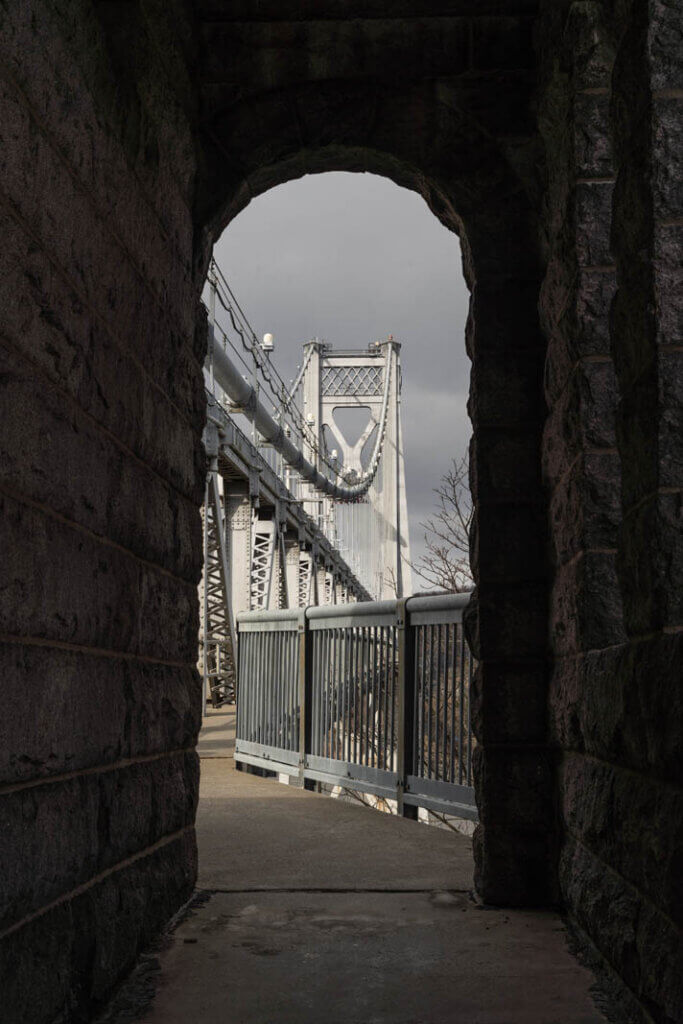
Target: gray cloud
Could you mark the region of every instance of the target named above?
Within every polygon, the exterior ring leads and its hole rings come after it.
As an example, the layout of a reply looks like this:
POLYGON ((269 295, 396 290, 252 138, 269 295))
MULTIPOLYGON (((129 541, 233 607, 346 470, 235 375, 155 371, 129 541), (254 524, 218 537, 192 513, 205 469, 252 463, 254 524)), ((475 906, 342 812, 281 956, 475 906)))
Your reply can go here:
POLYGON ((305 340, 317 336, 338 347, 364 348, 370 341, 392 334, 402 342, 404 443, 411 538, 414 559, 424 549, 420 523, 434 506, 433 490, 452 458, 465 452, 471 430, 465 407, 469 382, 469 361, 465 353, 464 330, 469 296, 462 275, 459 240, 436 220, 420 197, 374 175, 330 173, 292 181, 257 198, 232 222, 216 246, 215 256, 258 335, 270 330, 276 337, 274 360, 285 380, 293 376, 305 340))

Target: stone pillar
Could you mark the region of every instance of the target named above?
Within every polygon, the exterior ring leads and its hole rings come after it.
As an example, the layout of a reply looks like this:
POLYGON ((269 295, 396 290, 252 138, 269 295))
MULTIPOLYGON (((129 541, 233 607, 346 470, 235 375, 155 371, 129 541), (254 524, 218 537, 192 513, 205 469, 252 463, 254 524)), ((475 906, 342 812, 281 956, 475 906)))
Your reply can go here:
POLYGON ((174 1, 141 15, 141 5, 34 2, 5 5, 0 24, 2 184, 0 274, 2 412, 0 416, 0 614, 3 636, 0 648, 0 815, 3 853, 0 886, 0 986, 3 1022, 84 1018, 133 964, 139 951, 192 894, 196 876, 195 815, 199 767, 194 747, 201 716, 201 683, 196 669, 204 459, 201 438, 205 408, 201 370, 206 344, 192 272, 194 132, 185 115, 192 102, 182 50, 173 44, 184 16, 174 1))
POLYGON ((466 336, 472 367, 469 407, 474 433, 470 454, 470 477, 475 509, 471 538, 471 563, 477 584, 467 623, 471 646, 478 662, 472 693, 473 728, 478 742, 475 752, 475 784, 480 821, 474 837, 475 886, 486 903, 510 905, 544 905, 554 898, 556 837, 553 804, 553 772, 548 747, 546 716, 547 632, 546 500, 540 476, 540 444, 544 409, 541 383, 544 348, 536 307, 539 279, 534 220, 529 211, 508 201, 505 211, 491 207, 482 221, 468 229, 468 244, 463 257, 473 289, 466 336))

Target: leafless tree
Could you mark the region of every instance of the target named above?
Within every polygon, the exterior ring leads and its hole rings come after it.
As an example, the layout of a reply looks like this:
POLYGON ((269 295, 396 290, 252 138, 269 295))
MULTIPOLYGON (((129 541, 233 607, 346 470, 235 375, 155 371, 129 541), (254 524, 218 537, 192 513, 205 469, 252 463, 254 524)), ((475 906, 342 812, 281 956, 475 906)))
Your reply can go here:
POLYGON ((449 469, 442 477, 439 486, 433 489, 437 499, 436 511, 421 525, 425 532, 426 551, 412 566, 414 573, 430 587, 450 592, 460 592, 470 588, 474 583, 469 561, 469 537, 473 512, 471 495, 469 486, 468 459, 466 454, 460 460, 454 459, 449 469))
POLYGON ((395 597, 399 596, 399 590, 396 572, 393 567, 389 567, 384 574, 384 584, 389 590, 391 594, 395 597))

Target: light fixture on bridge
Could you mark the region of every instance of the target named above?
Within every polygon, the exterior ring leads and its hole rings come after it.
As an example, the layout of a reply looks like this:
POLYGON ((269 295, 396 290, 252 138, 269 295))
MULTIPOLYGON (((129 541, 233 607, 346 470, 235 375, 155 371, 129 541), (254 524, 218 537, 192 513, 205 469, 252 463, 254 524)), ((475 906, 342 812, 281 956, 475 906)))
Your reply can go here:
POLYGON ((261 348, 266 352, 272 352, 274 348, 274 337, 272 333, 264 333, 261 348))

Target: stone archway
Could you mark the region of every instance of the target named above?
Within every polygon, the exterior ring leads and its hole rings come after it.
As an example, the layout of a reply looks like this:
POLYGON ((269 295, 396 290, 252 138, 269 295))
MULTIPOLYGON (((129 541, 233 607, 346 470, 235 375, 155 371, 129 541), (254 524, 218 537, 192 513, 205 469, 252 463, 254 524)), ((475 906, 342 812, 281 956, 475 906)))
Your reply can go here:
MULTIPOLYGON (((533 178, 522 171, 520 153, 533 154, 536 143, 528 121, 529 90, 526 83, 508 102, 506 132, 517 131, 514 156, 507 136, 497 140, 478 111, 486 107, 489 78, 479 91, 470 83, 386 82, 387 70, 377 66, 383 52, 371 39, 366 62, 375 64, 377 77, 368 82, 350 78, 295 81, 275 90, 255 81, 252 95, 222 106, 215 77, 207 90, 202 135, 204 157, 197 195, 197 212, 202 228, 196 253, 196 273, 203 280, 211 242, 255 195, 297 176, 329 170, 373 171, 420 193, 438 218, 461 238, 466 276, 472 296, 466 339, 473 370, 469 407, 474 433, 470 468, 477 513, 472 557, 477 579, 477 614, 471 621, 472 640, 481 659, 476 688, 477 788, 481 822, 476 841, 477 885, 485 900, 512 905, 542 904, 553 898, 555 882, 551 763, 546 748, 546 632, 547 626, 545 545, 547 508, 540 475, 540 446, 545 407, 543 392, 544 341, 539 328, 537 302, 542 274, 533 178)), ((222 39, 207 39, 205 58, 208 68, 230 66, 214 48, 222 39)), ((385 51, 384 62, 392 65, 396 57, 385 51)))
POLYGON ((212 237, 257 193, 293 176, 328 169, 373 170, 421 193, 439 219, 461 234, 472 298, 467 344, 472 357, 473 473, 478 512, 473 557, 480 586, 472 637, 483 662, 478 684, 479 790, 483 827, 477 842, 478 885, 486 900, 514 903, 543 902, 554 897, 555 819, 559 820, 561 898, 581 927, 654 1018, 681 1018, 680 927, 681 610, 680 313, 675 287, 680 268, 680 13, 676 4, 558 0, 282 1, 280 0, 6 2, 0 29, 2 179, 0 497, 3 714, 0 718, 0 840, 7 869, 0 881, 0 983, 7 1019, 21 1021, 28 990, 36 1021, 81 1015, 106 996, 141 948, 191 893, 195 878, 194 822, 199 691, 195 670, 196 588, 201 559, 198 511, 204 476, 202 361, 207 343, 198 301, 212 237), (547 634, 555 661, 546 701, 547 634), (548 522, 553 582, 545 565, 548 522))

